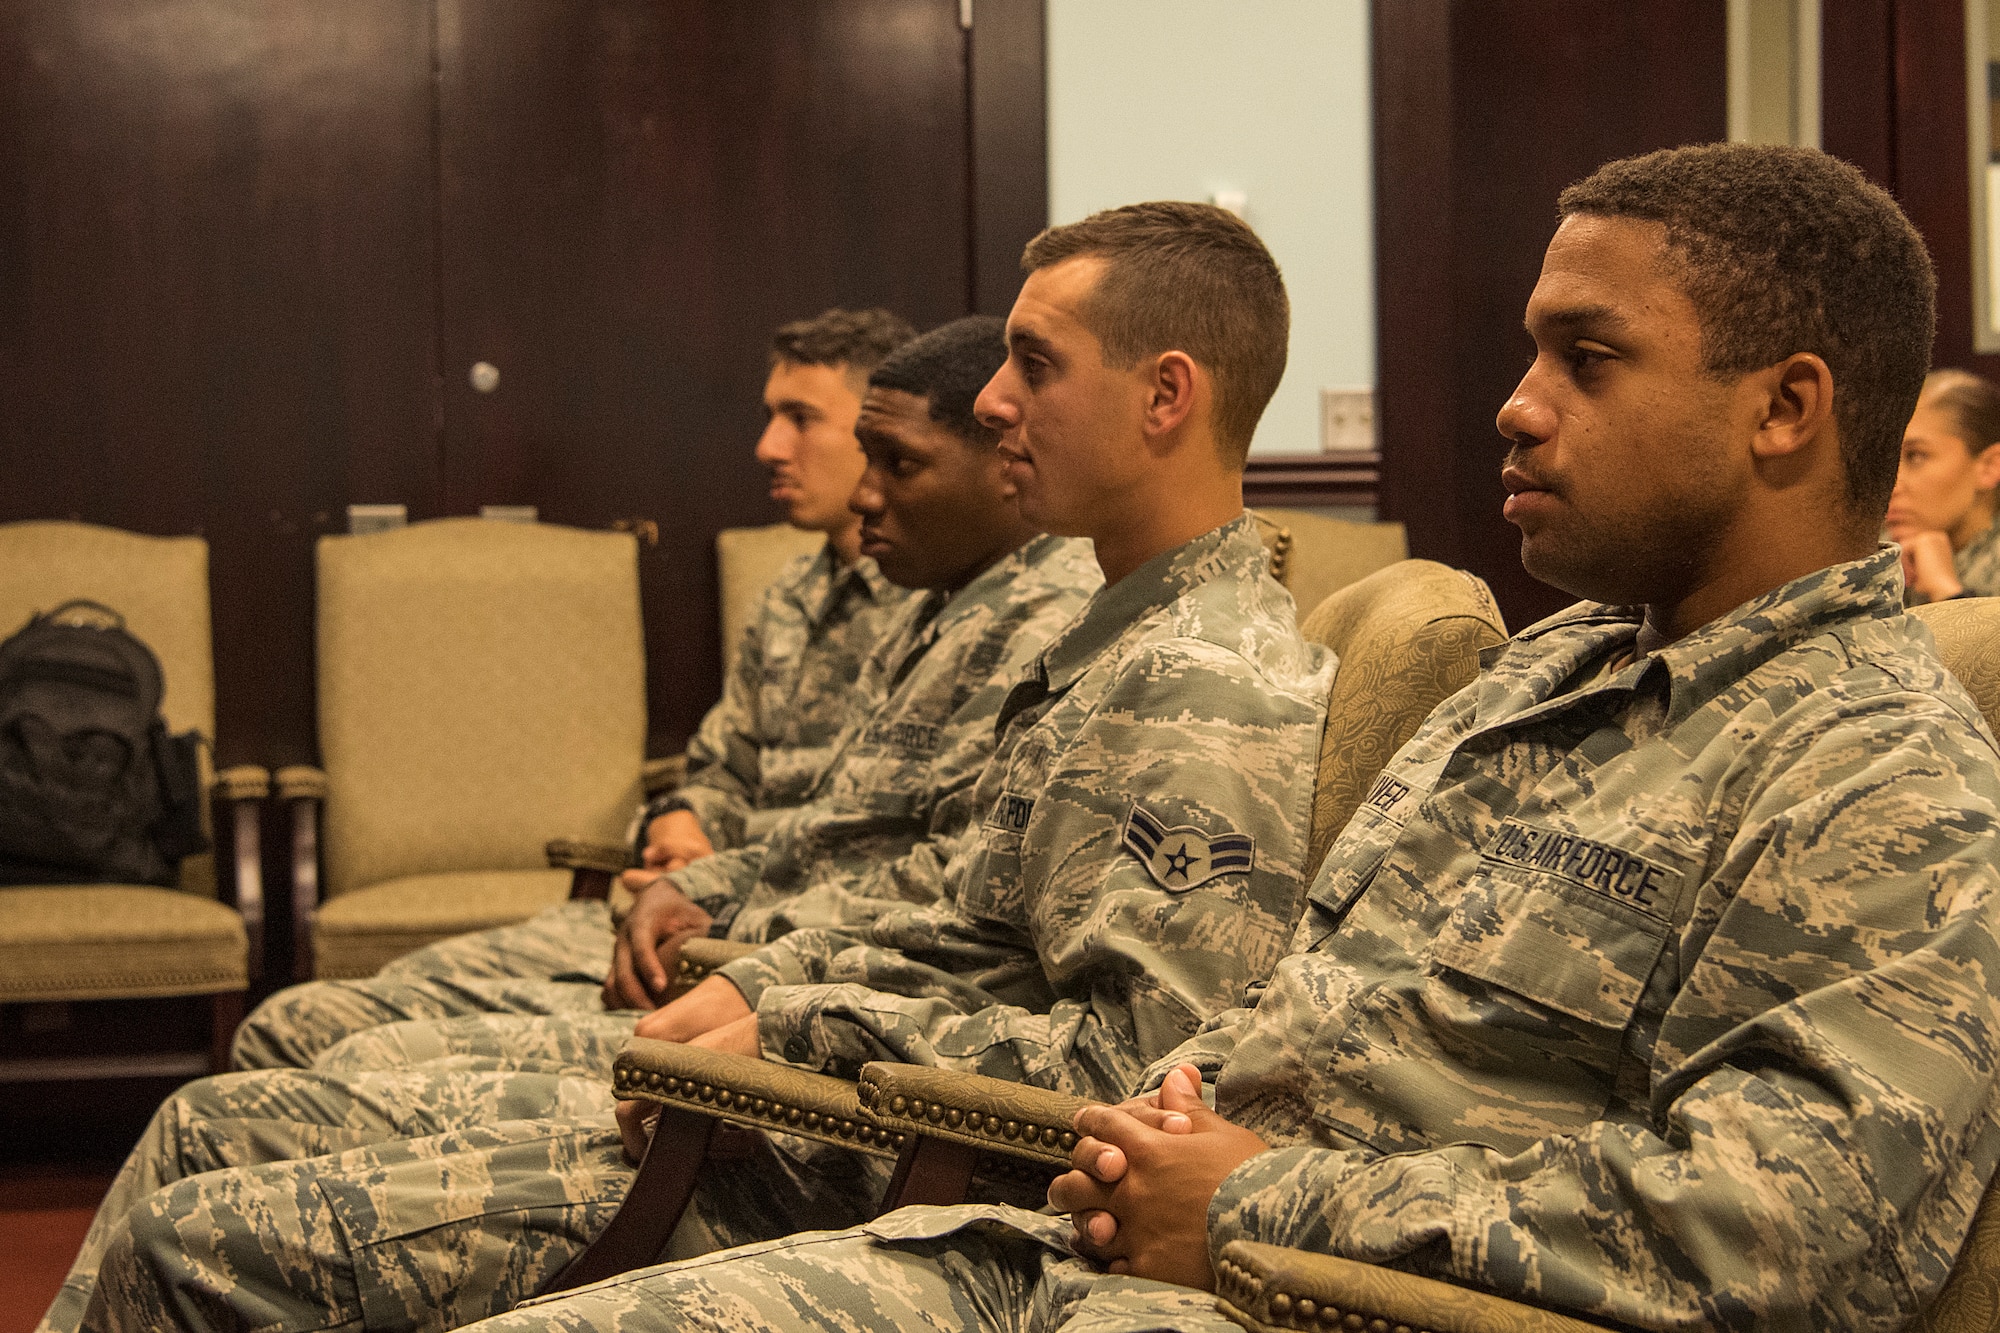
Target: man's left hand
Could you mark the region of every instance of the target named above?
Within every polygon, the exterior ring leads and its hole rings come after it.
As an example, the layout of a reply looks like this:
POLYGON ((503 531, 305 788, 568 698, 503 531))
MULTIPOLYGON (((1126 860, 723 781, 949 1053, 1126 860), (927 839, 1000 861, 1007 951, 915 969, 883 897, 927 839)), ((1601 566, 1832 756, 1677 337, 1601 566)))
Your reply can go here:
POLYGON ((1207 1237, 1207 1210, 1217 1187, 1242 1162, 1268 1148, 1260 1138, 1208 1109, 1202 1101, 1200 1072, 1189 1064, 1170 1072, 1157 1095, 1138 1106, 1093 1106, 1078 1113, 1074 1124, 1081 1138, 1072 1153, 1072 1170, 1051 1183, 1048 1200, 1058 1209, 1071 1214, 1077 1251, 1107 1264, 1110 1271, 1212 1291, 1214 1283, 1207 1237))
POLYGON ((667 1041, 693 1043, 699 1038, 748 1018, 754 1028, 755 1014, 735 985, 724 976, 714 975, 705 979, 681 996, 638 1020, 635 1031, 638 1036, 667 1041))

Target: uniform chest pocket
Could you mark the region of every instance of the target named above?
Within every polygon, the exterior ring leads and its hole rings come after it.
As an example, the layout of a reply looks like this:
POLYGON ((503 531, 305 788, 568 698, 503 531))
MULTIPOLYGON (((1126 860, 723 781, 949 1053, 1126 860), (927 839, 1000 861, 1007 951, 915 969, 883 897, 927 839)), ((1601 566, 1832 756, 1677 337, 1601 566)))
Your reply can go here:
POLYGON ((1665 916, 1634 908, 1559 876, 1487 863, 1468 885, 1435 938, 1428 957, 1431 962, 1597 1028, 1619 1031, 1629 1024, 1671 929, 1665 916))

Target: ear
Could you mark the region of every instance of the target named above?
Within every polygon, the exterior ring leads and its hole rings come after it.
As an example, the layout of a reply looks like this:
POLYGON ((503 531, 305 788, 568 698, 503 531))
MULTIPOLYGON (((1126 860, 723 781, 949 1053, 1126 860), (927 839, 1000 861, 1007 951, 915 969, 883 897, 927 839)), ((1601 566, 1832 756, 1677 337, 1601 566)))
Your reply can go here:
POLYGON ((1148 436, 1157 439, 1174 433, 1191 419, 1202 373, 1193 359, 1184 352, 1171 350, 1152 358, 1150 364, 1142 367, 1146 380, 1144 387, 1146 396, 1145 431, 1148 436))
POLYGON ((1752 378, 1759 388, 1761 418, 1752 445, 1753 454, 1760 459, 1777 459, 1794 454, 1833 427, 1833 376, 1823 359, 1813 353, 1796 353, 1752 378))
POLYGON ((1988 446, 1978 454, 1974 460, 1974 476, 1976 488, 1980 490, 1992 490, 2000 487, 2000 442, 1988 446))

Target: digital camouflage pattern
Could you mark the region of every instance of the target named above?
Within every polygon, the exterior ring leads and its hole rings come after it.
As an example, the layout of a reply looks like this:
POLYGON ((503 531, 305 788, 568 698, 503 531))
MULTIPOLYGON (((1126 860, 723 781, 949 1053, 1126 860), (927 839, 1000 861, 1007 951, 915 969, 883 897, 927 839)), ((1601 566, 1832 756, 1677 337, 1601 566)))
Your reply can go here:
MULTIPOLYGON (((1631 662, 1638 612, 1585 605, 1531 628, 1495 653, 1482 677, 1439 709, 1394 760, 1324 863, 1293 947, 1252 1009, 1234 1011, 1154 1066, 1145 1086, 1185 1059, 1212 1075, 1217 1109, 1273 1144, 1226 1179, 1209 1209, 1211 1246, 1244 1237, 1384 1263, 1638 1328, 1899 1329, 1941 1284, 1996 1160, 1996 1131, 1996 755, 1993 737, 1902 604, 1896 554, 1888 551, 1792 582, 1653 655, 1631 662)), ((887 1320, 907 1295, 976 1327, 1130 1329, 1204 1325, 1163 1296, 1098 1320, 1060 1298, 1078 1285, 1132 1295, 1128 1279, 1089 1277, 1049 1218, 971 1208, 902 1210, 847 1236, 794 1239, 819 1257, 745 1250, 622 1279, 502 1317, 496 1327, 644 1330, 699 1325, 700 1312, 762 1296, 743 1328, 849 1328, 887 1320), (843 1317, 874 1292, 881 1319, 843 1317), (1022 1236, 1011 1248, 985 1238, 1003 1225, 1022 1236)))
MULTIPOLYGON (((447 1234, 464 1255, 486 1245, 496 1285, 526 1280, 507 1254, 522 1232, 548 1218, 554 1230, 534 1242, 549 1263, 579 1235, 566 1193, 576 1179, 629 1181, 630 1168, 597 1162, 611 1110, 609 1071, 617 1049, 631 1034, 635 1014, 599 1011, 595 984, 575 987, 577 1006, 568 1010, 547 998, 555 982, 402 984, 331 990, 370 1003, 505 992, 546 1006, 541 1014, 465 1014, 442 1021, 380 1023, 379 1010, 349 1009, 378 1022, 323 1050, 303 1084, 288 1069, 259 1072, 290 1095, 267 1094, 260 1083, 203 1080, 179 1095, 200 1113, 161 1113, 125 1173, 134 1182, 172 1179, 169 1163, 195 1154, 176 1137, 201 1119, 241 1122, 237 1137, 256 1145, 219 1166, 246 1168, 355 1144, 325 1129, 370 1133, 398 1163, 411 1151, 395 1138, 471 1129, 538 1115, 551 1120, 529 1133, 534 1149, 470 1147, 476 1163, 451 1177, 466 1182, 468 1217, 447 1234), (500 1190, 514 1203, 482 1232, 486 1189, 500 1190), (582 1177, 548 1170, 548 1156, 599 1163, 582 1177), (525 1214, 521 1200, 540 1191, 551 1197, 525 1214)), ((773 831, 767 866, 794 866, 797 898, 817 921, 868 920, 883 906, 922 900, 971 820, 970 788, 993 748, 993 718, 1009 685, 1102 583, 1087 543, 1042 537, 1000 561, 958 592, 911 600, 863 672, 880 676, 887 700, 843 739, 807 818, 773 831), (838 857, 843 839, 866 847, 866 856, 838 857), (816 868, 799 864, 816 848, 826 860, 816 868)), ((224 1266, 265 1264, 270 1237, 231 1226, 258 1189, 288 1189, 298 1179, 369 1176, 377 1165, 367 1154, 307 1163, 304 1177, 284 1170, 229 1171, 189 1181, 182 1196, 214 1188, 233 1200, 204 1235, 224 1266)), ((799 1214, 797 1226, 844 1224, 865 1213, 885 1182, 844 1153, 807 1153, 800 1169, 827 1183, 816 1191, 791 1186, 782 1161, 758 1177, 770 1197, 837 1200, 842 1211, 799 1214)), ((352 1224, 284 1239, 273 1267, 343 1268, 338 1248, 356 1235, 352 1224)), ((115 1214, 140 1195, 128 1188, 102 1209, 100 1250, 143 1253, 131 1261, 162 1282, 182 1281, 184 1259, 120 1243, 115 1214)), ((397 1232, 407 1208, 423 1219, 433 1201, 376 1199, 383 1247, 431 1244, 428 1224, 397 1232)), ((786 928, 786 909, 778 893, 754 882, 738 930, 786 928)), ((726 1199, 697 1199, 689 1228, 707 1219, 724 1236, 751 1196, 738 1188, 726 1199)), ((110 1299, 168 1322, 176 1316, 148 1302, 148 1278, 133 1277, 110 1299)), ((547 915, 574 918, 571 932, 589 933, 587 905, 573 904, 547 915)), ((252 1284, 235 1289, 247 1310, 268 1298, 265 1288, 252 1284)), ((87 1294, 92 1280, 81 1261, 72 1288, 87 1294)), ((426 1161, 458 1152, 449 1141, 427 1149, 426 1161)), ((430 1166, 404 1177, 430 1189, 430 1166)), ((155 1231, 145 1234, 169 1249, 184 1242, 155 1231)))
POLYGON ((915 597, 887 580, 867 556, 837 567, 830 546, 815 555, 797 557, 766 592, 741 641, 720 701, 708 711, 686 748, 687 776, 677 789, 653 802, 641 820, 639 850, 643 851, 645 824, 674 808, 693 811, 716 850, 743 846, 760 838, 774 813, 806 802, 830 760, 844 727, 880 700, 863 677, 862 665, 882 641, 895 615, 915 597))
MULTIPOLYGON (((709 710, 688 746, 684 784, 643 812, 638 824, 641 847, 647 822, 671 808, 692 809, 716 849, 734 848, 762 834, 777 811, 808 799, 844 727, 873 701, 880 682, 863 672, 896 615, 918 599, 885 579, 866 556, 837 567, 830 546, 793 560, 766 592, 741 642, 721 700, 709 710)), ((549 909, 528 921, 444 940, 389 963, 372 979, 308 982, 268 997, 240 1027, 231 1054, 238 1069, 310 1066, 319 1054, 347 1035, 383 1023, 483 1013, 592 1012, 610 965, 614 937, 611 919, 601 904, 571 903, 549 909)))
POLYGON ((1984 597, 2000 595, 2000 519, 1995 522, 1954 555, 1955 572, 1963 588, 1971 594, 1984 597))
POLYGON ((1146 1065, 1238 1000, 1281 956, 1299 907, 1318 744, 1335 664, 1299 637, 1291 597, 1268 575, 1268 558, 1247 515, 1157 558, 1098 595, 1073 625, 1035 661, 999 711, 1000 748, 979 779, 974 801, 984 820, 937 903, 883 914, 866 933, 802 929, 722 969, 757 1010, 762 1047, 770 1058, 851 1078, 870 1058, 958 1068, 1085 1095, 1111 1096, 1132 1085, 1146 1065), (1125 835, 1136 813, 1187 838, 1243 848, 1247 867, 1181 881, 1161 874, 1125 835))
POLYGON ((1995 1062, 2000 1037, 1995 744, 1974 704, 1937 661, 1926 628, 1906 615, 1894 549, 1794 581, 1643 660, 1564 689, 1632 648, 1638 613, 1586 605, 1521 634, 1397 756, 1325 864, 1294 948, 1254 1011, 1233 1016, 1201 1043, 1220 1110, 1280 1148, 1246 1163, 1217 1193, 1210 1234, 1329 1249, 1636 1326, 1819 1329, 1899 1328, 1941 1284, 1999 1154, 1995 1062))
POLYGON ((871 695, 886 701, 843 733, 808 802, 778 815, 762 841, 700 860, 668 876, 685 895, 727 922, 729 938, 756 941, 808 926, 864 926, 886 907, 933 902, 942 889, 945 863, 975 819, 975 785, 994 751, 994 719, 1016 677, 1073 619, 1103 581, 1089 542, 1041 535, 1002 559, 955 593, 929 592, 904 609, 862 671, 871 695))

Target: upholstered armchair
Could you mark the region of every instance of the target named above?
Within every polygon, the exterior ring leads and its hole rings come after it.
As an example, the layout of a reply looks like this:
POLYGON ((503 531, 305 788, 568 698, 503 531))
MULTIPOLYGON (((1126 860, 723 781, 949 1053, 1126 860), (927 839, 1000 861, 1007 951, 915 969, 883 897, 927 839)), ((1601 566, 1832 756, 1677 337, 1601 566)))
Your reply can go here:
MULTIPOLYGON (((606 1232, 559 1277, 552 1290, 564 1290, 652 1261, 678 1220, 717 1136, 765 1129, 804 1135, 899 1159, 883 1207, 961 1201, 977 1179, 1016 1184, 1049 1176, 1075 1144, 1069 1121, 1083 1102, 1039 1089, 926 1068, 871 1063, 858 1085, 763 1061, 635 1038, 615 1062, 614 1081, 618 1097, 656 1102, 662 1118, 631 1194, 606 1232)), ((1483 582, 1460 571, 1427 561, 1404 561, 1363 578, 1326 600, 1301 627, 1307 638, 1331 646, 1341 657, 1317 774, 1311 865, 1314 870, 1340 824, 1322 830, 1323 821, 1346 821, 1385 762, 1433 708, 1476 675, 1479 652, 1506 637, 1499 611, 1483 582)))
POLYGON ((383 533, 322 538, 318 554, 318 712, 322 766, 281 768, 276 785, 292 816, 296 975, 366 977, 397 956, 444 937, 521 920, 580 887, 607 890, 642 791, 646 717, 636 544, 629 534, 470 519, 446 519, 383 533), (546 865, 549 840, 562 839, 563 865, 546 865))
MULTIPOLYGON (((262 976, 264 912, 258 814, 270 783, 265 769, 245 765, 215 773, 204 749, 202 775, 211 799, 204 804, 204 825, 218 851, 184 857, 177 885, 68 884, 0 888, 0 1004, 62 1003, 176 996, 208 997, 211 1023, 210 1047, 200 1051, 0 1059, 0 1072, 10 1079, 64 1079, 148 1075, 189 1076, 228 1068, 228 1044, 243 1011, 245 992, 262 976), (232 873, 218 877, 218 858, 232 873)), ((166 688, 161 708, 171 731, 216 735, 206 543, 197 537, 159 538, 67 521, 0 524, 0 639, 12 634, 34 614, 75 598, 91 599, 113 609, 160 660, 166 688)))
POLYGON ((1408 558, 1405 534, 1402 523, 1345 521, 1300 509, 1262 508, 1252 512, 1284 537, 1275 545, 1267 532, 1266 543, 1273 548, 1273 574, 1291 592, 1303 618, 1331 594, 1383 568, 1408 558))

